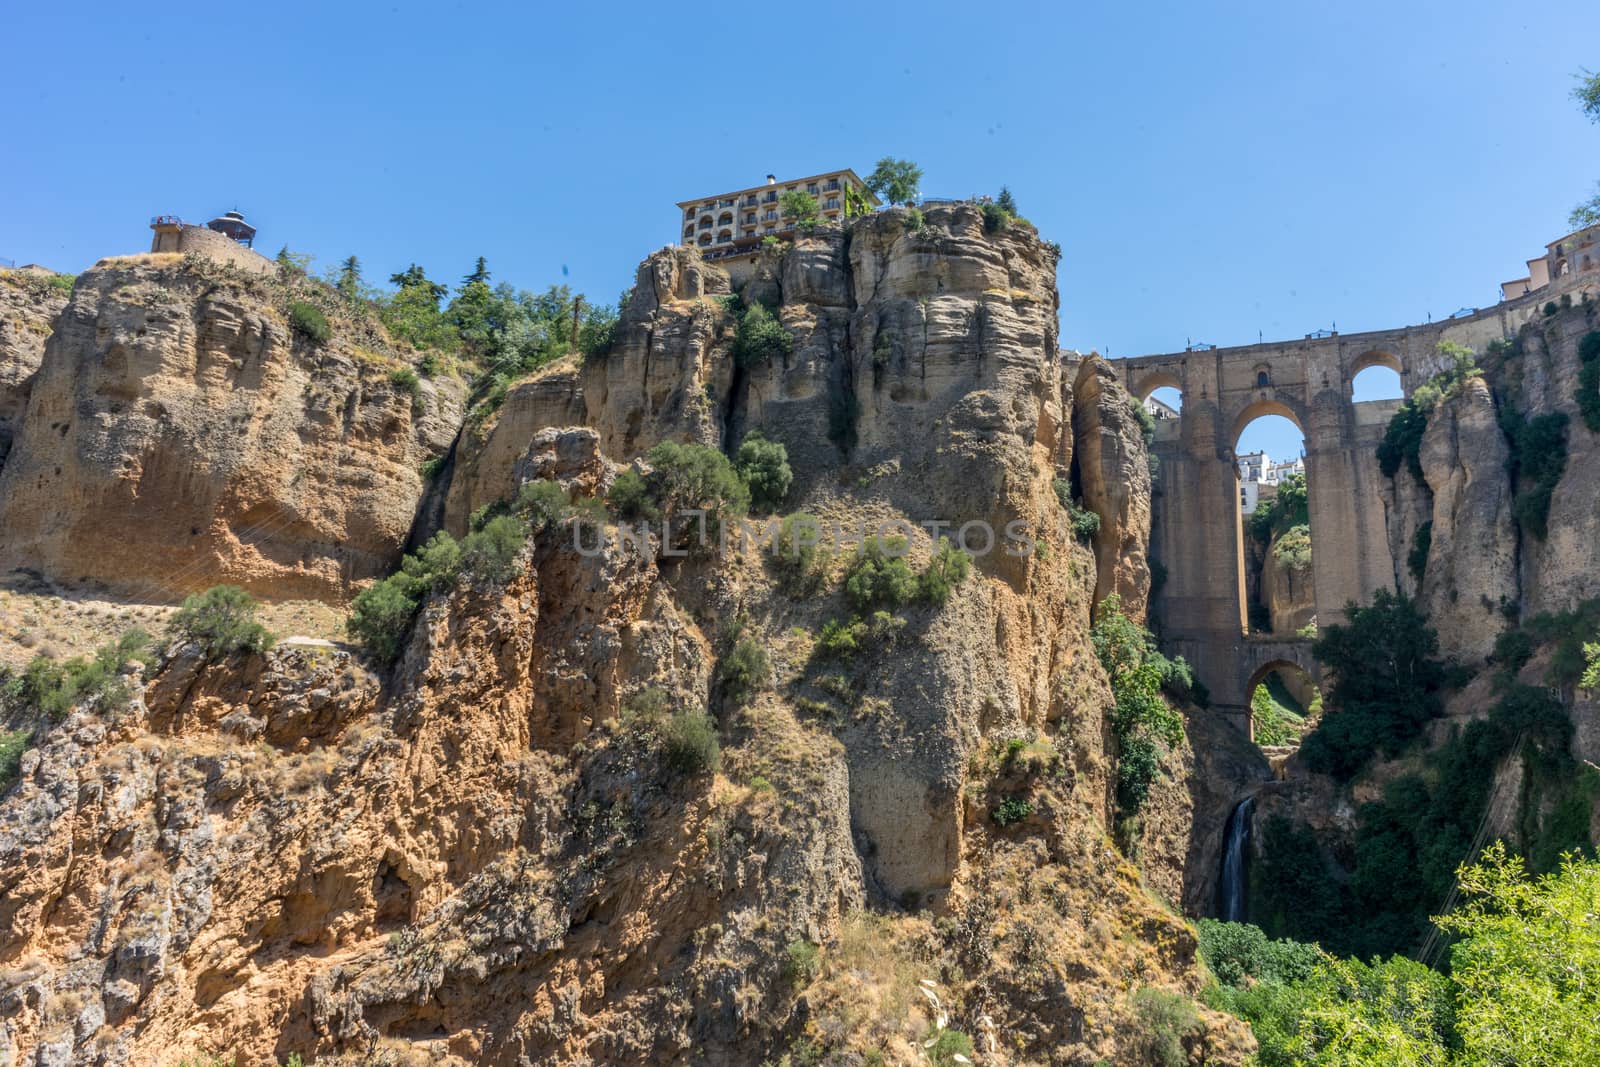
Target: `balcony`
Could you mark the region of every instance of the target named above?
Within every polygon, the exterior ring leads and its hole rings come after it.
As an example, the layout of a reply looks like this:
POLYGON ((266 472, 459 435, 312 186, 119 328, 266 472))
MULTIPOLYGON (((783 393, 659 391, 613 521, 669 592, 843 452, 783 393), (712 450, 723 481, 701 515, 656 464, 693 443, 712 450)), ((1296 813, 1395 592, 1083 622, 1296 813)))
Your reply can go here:
POLYGON ((712 228, 713 224, 712 220, 709 218, 703 218, 699 224, 699 229, 704 230, 708 230, 712 228))
POLYGON ((825 184, 824 189, 828 192, 835 192, 840 191, 841 186, 839 180, 831 180, 825 184))
POLYGON ((778 199, 778 194, 775 192, 769 192, 764 195, 763 200, 764 203, 776 203, 778 199))

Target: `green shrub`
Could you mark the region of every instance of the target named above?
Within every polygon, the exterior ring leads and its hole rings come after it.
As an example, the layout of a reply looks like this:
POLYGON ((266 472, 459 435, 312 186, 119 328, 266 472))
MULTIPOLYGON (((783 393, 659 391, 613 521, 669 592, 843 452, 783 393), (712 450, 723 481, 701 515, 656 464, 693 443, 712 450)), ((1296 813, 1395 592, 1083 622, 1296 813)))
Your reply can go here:
POLYGON ((765 648, 753 638, 745 637, 738 640, 732 649, 719 665, 718 671, 726 697, 734 703, 742 703, 768 684, 770 677, 770 661, 765 648))
POLYGON ((44 717, 50 721, 59 721, 76 706, 93 703, 101 711, 126 702, 130 694, 121 674, 122 667, 129 662, 150 663, 150 635, 141 629, 134 627, 116 641, 100 647, 90 657, 77 656, 59 664, 42 655, 35 656, 18 675, 0 667, 0 710, 21 713, 24 718, 44 717))
POLYGON ((258 608, 256 600, 242 588, 229 585, 219 585, 187 598, 169 621, 169 630, 181 640, 198 644, 209 659, 217 659, 239 653, 260 653, 270 648, 275 639, 256 619, 258 608))
POLYGON ((906 216, 906 227, 908 231, 916 232, 922 230, 925 225, 925 217, 923 212, 917 208, 913 207, 907 209, 906 216))
POLYGON ((903 538, 873 538, 868 539, 860 548, 845 574, 844 589, 846 597, 856 612, 865 613, 877 608, 897 609, 910 603, 918 593, 918 580, 904 559, 907 545, 903 538))
POLYGON ((815 647, 818 654, 847 660, 853 658, 861 648, 868 632, 867 624, 859 618, 853 617, 845 620, 831 619, 825 622, 815 647))
POLYGON ((410 367, 401 367, 391 372, 389 379, 396 389, 409 395, 414 409, 420 409, 423 402, 423 391, 420 378, 415 370, 410 367))
POLYGON ((628 520, 643 519, 653 521, 660 518, 660 512, 654 503, 649 485, 645 478, 635 470, 629 468, 619 473, 614 480, 607 498, 608 505, 622 518, 628 520))
POLYGON ((1026 819, 1033 814, 1033 803, 1022 797, 1009 796, 1004 798, 991 812, 991 819, 999 826, 1006 827, 1026 819))
POLYGON ((701 445, 663 442, 650 450, 646 457, 652 469, 646 480, 650 502, 669 516, 688 509, 704 509, 711 524, 727 517, 745 514, 749 503, 749 490, 728 458, 716 449, 701 445))
POLYGON ((964 551, 956 547, 946 538, 941 537, 929 562, 918 581, 918 594, 921 599, 936 606, 942 606, 947 602, 952 591, 968 577, 971 571, 971 557, 964 551))
POLYGON ((32 731, 27 729, 12 731, 0 730, 0 793, 9 788, 20 775, 20 765, 21 759, 32 739, 32 731))
POLYGON ((332 337, 332 329, 324 313, 314 305, 302 302, 294 302, 289 305, 289 315, 291 328, 297 334, 318 345, 326 344, 332 337))
POLYGON ((701 709, 679 711, 667 718, 661 726, 664 759, 668 766, 679 773, 688 776, 716 770, 720 763, 720 748, 716 723, 710 714, 701 709))
POLYGON ((776 359, 783 360, 791 353, 794 339, 786 327, 761 303, 753 302, 743 310, 735 333, 733 355, 737 366, 747 368, 776 359))
POLYGON ((1500 411, 1500 422, 1510 444, 1510 472, 1517 488, 1513 502, 1513 513, 1521 528, 1543 541, 1548 536, 1548 514, 1554 491, 1566 467, 1569 416, 1563 412, 1548 413, 1529 419, 1507 404, 1500 411))
POLYGON ((748 487, 751 503, 758 509, 766 511, 775 510, 787 496, 793 481, 793 472, 788 462, 787 450, 782 443, 768 440, 758 431, 751 431, 741 444, 737 455, 736 470, 748 487))
POLYGON ((1310 568, 1312 560, 1312 542, 1309 525, 1296 525, 1282 533, 1273 545, 1273 556, 1282 565, 1290 569, 1303 571, 1310 568))
POLYGON ((1295 474, 1283 480, 1271 501, 1257 507, 1251 514, 1249 520, 1250 534, 1259 542, 1264 545, 1298 527, 1305 527, 1309 537, 1309 514, 1306 482, 1304 474, 1295 474))
POLYGON ((1503 630, 1496 638, 1491 659, 1504 671, 1513 675, 1518 674, 1532 657, 1535 650, 1533 638, 1528 632, 1520 629, 1503 630))
POLYGON ((1407 558, 1408 570, 1419 585, 1423 580, 1431 545, 1433 524, 1431 519, 1419 525, 1414 534, 1413 543, 1407 558))
POLYGON ((1580 365, 1577 390, 1575 399, 1585 426, 1592 432, 1600 433, 1600 331, 1592 331, 1585 334, 1579 344, 1578 350, 1580 365))
POLYGON ((973 1046, 970 1038, 961 1031, 946 1028, 940 1030, 924 1045, 929 1062, 934 1067, 959 1067, 962 1063, 972 1063, 973 1046))
POLYGON ((1572 610, 1560 612, 1542 613, 1527 620, 1526 627, 1536 640, 1553 645, 1546 679, 1551 685, 1566 686, 1577 682, 1585 670, 1584 641, 1600 629, 1600 597, 1581 602, 1572 610))
POLYGON ((1309 768, 1348 781, 1376 754, 1396 755, 1417 736, 1428 722, 1442 714, 1441 690, 1445 679, 1443 665, 1434 659, 1438 646, 1437 636, 1411 599, 1380 589, 1369 606, 1346 605, 1347 624, 1324 627, 1312 651, 1335 678, 1327 700, 1328 709, 1302 746, 1302 755, 1309 768))
POLYGON ((399 656, 421 601, 410 593, 410 583, 404 574, 395 574, 370 586, 355 597, 346 624, 347 633, 383 663, 391 662, 399 656))
POLYGON ((1244 986, 1247 980, 1287 983, 1304 981, 1311 976, 1322 955, 1316 945, 1285 939, 1271 940, 1255 925, 1201 918, 1198 925, 1200 953, 1218 981, 1231 986, 1244 986))
POLYGON ((1182 995, 1147 985, 1136 991, 1132 998, 1135 1025, 1134 1044, 1139 1057, 1137 1062, 1155 1067, 1186 1067, 1189 1061, 1183 1041, 1204 1027, 1193 1002, 1182 995))
POLYGON ((1167 705, 1160 694, 1170 663, 1156 651, 1153 637, 1121 612, 1119 596, 1112 594, 1098 607, 1091 635, 1096 654, 1111 684, 1114 701, 1110 723, 1118 743, 1117 778, 1119 808, 1126 818, 1138 813, 1160 771, 1161 747, 1174 748, 1182 743, 1184 735, 1182 717, 1167 705))
POLYGON ((468 534, 460 544, 460 570, 471 580, 492 585, 505 585, 521 571, 520 555, 528 537, 528 526, 521 518, 510 515, 501 515, 491 519, 479 529, 468 534))
POLYGON ((1385 476, 1393 478, 1403 461, 1420 483, 1424 478, 1420 460, 1420 446, 1429 416, 1440 400, 1449 397, 1466 381, 1481 374, 1471 350, 1451 342, 1441 342, 1436 348, 1437 354, 1449 360, 1449 365, 1415 390, 1392 417, 1377 451, 1380 467, 1385 476))
POLYGON ((802 987, 809 984, 820 971, 820 952, 818 946, 804 939, 798 939, 789 943, 785 948, 786 959, 784 970, 784 978, 791 986, 802 987))
POLYGON ((822 528, 815 516, 798 511, 786 517, 780 525, 776 550, 771 559, 785 592, 794 597, 809 596, 818 591, 826 579, 828 554, 821 546, 822 528))
POLYGON ((1013 217, 996 203, 987 203, 982 206, 983 226, 985 233, 993 235, 1002 232, 1008 228, 1013 217))
POLYGON ((538 479, 523 484, 512 507, 513 511, 525 517, 530 524, 537 528, 543 528, 560 522, 569 515, 570 503, 567 492, 556 482, 543 479, 538 479))

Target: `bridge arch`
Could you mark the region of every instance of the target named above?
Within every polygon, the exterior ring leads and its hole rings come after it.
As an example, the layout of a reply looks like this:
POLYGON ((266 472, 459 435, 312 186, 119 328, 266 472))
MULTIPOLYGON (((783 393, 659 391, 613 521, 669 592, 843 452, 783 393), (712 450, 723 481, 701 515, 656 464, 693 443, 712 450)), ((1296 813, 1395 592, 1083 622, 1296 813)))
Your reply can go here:
POLYGON ((1252 422, 1264 416, 1276 415, 1288 418, 1305 437, 1308 420, 1304 410, 1299 402, 1273 391, 1270 395, 1260 395, 1244 406, 1233 419, 1230 435, 1230 445, 1236 450, 1242 435, 1252 422))
POLYGON ((1252 741, 1257 737, 1253 698, 1257 689, 1273 674, 1287 675, 1286 681, 1298 675, 1297 683, 1303 686, 1302 693, 1296 693, 1291 685, 1290 694, 1304 706, 1309 705, 1311 695, 1321 689, 1321 667, 1311 654, 1309 641, 1248 641, 1240 670, 1244 680, 1243 728, 1252 741))
POLYGON ((1163 388, 1176 389, 1181 395, 1184 391, 1184 385, 1181 376, 1169 369, 1162 369, 1150 373, 1138 379, 1132 391, 1135 397, 1142 402, 1147 399, 1157 390, 1163 388))

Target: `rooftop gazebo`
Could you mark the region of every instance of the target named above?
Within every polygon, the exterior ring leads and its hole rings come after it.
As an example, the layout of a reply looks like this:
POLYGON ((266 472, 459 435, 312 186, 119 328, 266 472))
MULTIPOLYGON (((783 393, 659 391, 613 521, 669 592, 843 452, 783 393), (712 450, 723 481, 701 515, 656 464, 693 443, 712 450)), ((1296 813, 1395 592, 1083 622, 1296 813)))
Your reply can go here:
POLYGON ((239 211, 229 211, 205 224, 209 229, 222 234, 248 247, 252 247, 256 228, 247 223, 239 211))

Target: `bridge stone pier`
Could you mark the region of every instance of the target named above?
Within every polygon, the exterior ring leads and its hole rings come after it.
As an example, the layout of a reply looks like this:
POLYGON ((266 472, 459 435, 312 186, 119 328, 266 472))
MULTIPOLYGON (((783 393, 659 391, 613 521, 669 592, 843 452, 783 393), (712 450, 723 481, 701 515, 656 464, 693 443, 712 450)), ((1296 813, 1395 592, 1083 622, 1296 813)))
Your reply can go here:
POLYGON ((1397 589, 1396 562, 1388 544, 1382 476, 1375 451, 1400 400, 1352 402, 1354 376, 1372 365, 1388 366, 1399 374, 1406 395, 1443 367, 1436 347, 1447 339, 1481 352, 1490 341, 1510 336, 1534 311, 1531 300, 1505 302, 1488 311, 1425 326, 1113 360, 1130 392, 1142 400, 1159 387, 1174 387, 1182 393, 1180 418, 1158 421, 1154 451, 1160 462, 1154 490, 1151 556, 1166 568, 1166 580, 1151 609, 1167 649, 1188 659, 1219 710, 1248 719, 1249 695, 1269 664, 1293 664, 1320 681, 1320 669, 1311 656, 1308 641, 1247 637, 1244 549, 1236 445, 1246 426, 1260 415, 1277 414, 1289 418, 1304 433, 1315 609, 1319 626, 1342 621, 1346 603, 1368 603, 1376 589, 1397 589))

